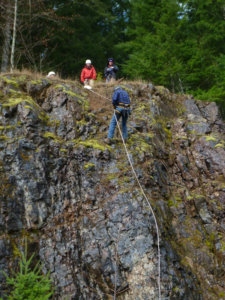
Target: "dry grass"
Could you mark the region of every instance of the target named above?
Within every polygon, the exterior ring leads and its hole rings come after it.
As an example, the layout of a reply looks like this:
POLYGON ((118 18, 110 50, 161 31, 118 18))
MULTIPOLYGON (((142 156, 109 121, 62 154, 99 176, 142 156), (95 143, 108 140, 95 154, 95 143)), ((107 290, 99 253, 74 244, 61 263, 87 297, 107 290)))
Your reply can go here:
POLYGON ((3 75, 7 75, 20 76, 25 75, 23 76, 31 77, 31 78, 36 80, 44 77, 46 76, 39 72, 37 72, 31 71, 27 69, 22 69, 24 70, 14 70, 14 72, 12 73, 8 72, 4 73, 1 74, 3 75))
MULTIPOLYGON (((147 84, 147 82, 142 80, 127 81, 122 78, 118 80, 114 83, 108 83, 106 84, 105 80, 97 81, 95 82, 94 89, 98 90, 101 95, 101 93, 105 94, 105 89, 109 93, 111 98, 111 93, 113 90, 115 86, 122 84, 136 85, 143 84, 147 84)), ((46 78, 47 74, 44 74, 40 72, 32 71, 28 69, 23 69, 21 70, 16 70, 15 69, 13 73, 8 72, 4 73, 1 73, 1 75, 10 76, 10 75, 17 76, 25 76, 30 79, 33 80, 38 80, 46 78)), ((80 83, 80 79, 77 77, 73 78, 69 78, 69 77, 65 79, 61 78, 59 74, 56 73, 56 75, 54 78, 48 79, 54 82, 68 83, 69 84, 80 83)))
POLYGON ((136 85, 149 84, 150 82, 151 81, 140 80, 142 79, 138 79, 134 80, 130 81, 132 80, 123 80, 121 84, 129 84, 136 85))
MULTIPOLYGON (((9 75, 16 76, 25 76, 30 79, 33 80, 38 80, 46 78, 47 74, 44 74, 40 72, 32 71, 27 69, 24 69, 20 70, 14 70, 14 72, 12 73, 8 72, 4 73, 1 73, 1 75, 6 76, 11 76, 9 75)), ((58 82, 67 83, 71 84, 76 82, 77 83, 80 81, 76 78, 77 79, 70 78, 64 79, 59 76, 60 75, 56 73, 56 76, 53 78, 48 78, 48 80, 50 80, 54 82, 58 82)))
POLYGON ((110 120, 112 116, 113 112, 112 101, 112 97, 115 86, 121 85, 122 86, 128 84, 126 85, 135 86, 146 84, 148 83, 142 80, 129 81, 121 80, 119 83, 119 79, 117 82, 113 83, 106 84, 105 81, 99 81, 95 83, 94 87, 94 91, 103 96, 104 97, 102 97, 91 92, 92 91, 88 92, 90 101, 90 107, 91 111, 99 111, 97 114, 97 119, 102 120, 104 116, 108 116, 110 120), (102 107, 104 110, 101 112, 102 107), (109 99, 102 98, 105 97, 109 99))
POLYGON ((91 110, 100 110, 98 109, 104 108, 104 110, 112 110, 111 98, 112 96, 113 90, 110 86, 110 88, 104 85, 100 86, 98 84, 98 88, 97 86, 95 86, 94 91, 99 94, 103 96, 102 97, 93 93, 91 91, 89 92, 90 106, 91 110), (104 98, 102 98, 107 96, 108 100, 104 98))

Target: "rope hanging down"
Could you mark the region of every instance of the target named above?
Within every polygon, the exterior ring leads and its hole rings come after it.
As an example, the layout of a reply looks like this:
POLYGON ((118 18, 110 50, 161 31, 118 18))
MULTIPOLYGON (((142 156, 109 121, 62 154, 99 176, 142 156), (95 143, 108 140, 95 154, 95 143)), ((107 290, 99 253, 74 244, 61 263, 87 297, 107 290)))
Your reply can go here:
MULTIPOLYGON (((119 123, 117 119, 115 110, 114 109, 114 113, 117 124, 119 131, 123 144, 128 160, 135 178, 138 184, 142 194, 151 212, 154 219, 155 227, 156 225, 157 238, 158 258, 158 286, 159 294, 158 296, 159 300, 161 300, 161 267, 160 248, 160 242, 159 229, 156 217, 150 202, 144 191, 144 190, 139 180, 130 157, 129 151, 128 150, 124 139, 122 133, 119 123)), ((92 90, 89 91, 107 100, 111 101, 112 100, 92 90)))

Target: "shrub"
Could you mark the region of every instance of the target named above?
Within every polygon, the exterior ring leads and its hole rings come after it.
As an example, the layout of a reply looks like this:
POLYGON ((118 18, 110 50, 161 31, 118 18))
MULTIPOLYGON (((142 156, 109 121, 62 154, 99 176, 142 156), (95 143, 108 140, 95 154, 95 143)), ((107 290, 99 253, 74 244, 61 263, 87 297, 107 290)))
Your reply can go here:
POLYGON ((21 252, 21 258, 19 264, 19 270, 16 274, 14 271, 12 278, 5 274, 7 283, 10 287, 11 292, 7 297, 8 300, 46 300, 50 298, 53 293, 53 289, 51 283, 51 279, 49 278, 49 274, 45 275, 41 274, 41 269, 42 267, 39 262, 35 266, 32 270, 31 264, 34 254, 27 260, 27 252, 25 248, 25 254, 21 252))

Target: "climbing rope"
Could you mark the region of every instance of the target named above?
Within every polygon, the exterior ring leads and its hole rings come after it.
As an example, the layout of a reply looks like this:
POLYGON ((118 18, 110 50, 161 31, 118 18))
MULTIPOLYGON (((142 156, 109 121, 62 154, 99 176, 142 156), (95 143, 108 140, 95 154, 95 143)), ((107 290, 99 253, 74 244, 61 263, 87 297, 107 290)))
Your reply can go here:
MULTIPOLYGON (((159 296, 159 300, 161 300, 161 267, 160 248, 160 241, 159 228, 156 217, 150 202, 139 180, 130 157, 129 151, 128 150, 118 121, 116 116, 116 112, 114 109, 114 114, 117 124, 119 131, 123 144, 128 160, 135 178, 138 184, 142 194, 153 216, 157 234, 157 238, 158 258, 158 284, 159 296)), ((92 90, 89 91, 107 100, 111 101, 112 100, 92 90)))

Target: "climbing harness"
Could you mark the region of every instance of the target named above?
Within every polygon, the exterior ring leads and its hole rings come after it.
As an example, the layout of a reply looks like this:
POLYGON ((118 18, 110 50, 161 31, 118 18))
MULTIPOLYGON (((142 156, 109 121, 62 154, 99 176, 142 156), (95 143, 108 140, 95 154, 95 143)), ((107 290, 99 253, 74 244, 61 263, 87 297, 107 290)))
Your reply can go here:
MULTIPOLYGON (((143 188, 139 180, 130 157, 129 151, 128 150, 120 127, 119 122, 116 116, 116 111, 114 108, 114 113, 117 124, 119 131, 123 144, 128 160, 135 178, 138 184, 142 194, 152 214, 156 228, 157 238, 158 258, 158 288, 159 292, 158 299, 161 300, 161 266, 160 247, 160 241, 159 228, 156 217, 150 202, 146 194, 145 193, 143 188)), ((107 100, 111 101, 112 100, 92 90, 89 91, 107 100)))
POLYGON ((124 109, 121 111, 120 111, 116 109, 116 111, 115 109, 116 113, 121 115, 125 118, 128 118, 130 114, 130 111, 128 109, 124 109))

